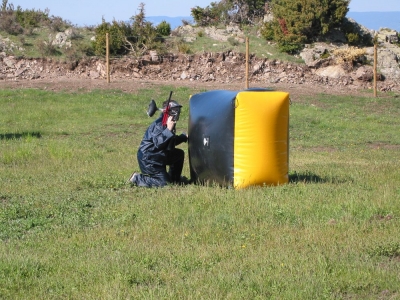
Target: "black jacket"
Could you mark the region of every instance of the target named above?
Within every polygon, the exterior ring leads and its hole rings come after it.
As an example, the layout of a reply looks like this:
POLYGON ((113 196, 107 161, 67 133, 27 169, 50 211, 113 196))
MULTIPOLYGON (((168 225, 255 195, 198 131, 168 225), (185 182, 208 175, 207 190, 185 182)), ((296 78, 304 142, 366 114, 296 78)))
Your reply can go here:
POLYGON ((165 126, 162 125, 162 113, 161 116, 150 125, 146 131, 139 147, 138 153, 138 157, 144 161, 148 162, 154 166, 165 166, 166 158, 168 154, 168 150, 173 149, 177 145, 183 142, 187 142, 187 136, 184 134, 178 135, 180 136, 175 135, 175 128, 172 132, 165 126))

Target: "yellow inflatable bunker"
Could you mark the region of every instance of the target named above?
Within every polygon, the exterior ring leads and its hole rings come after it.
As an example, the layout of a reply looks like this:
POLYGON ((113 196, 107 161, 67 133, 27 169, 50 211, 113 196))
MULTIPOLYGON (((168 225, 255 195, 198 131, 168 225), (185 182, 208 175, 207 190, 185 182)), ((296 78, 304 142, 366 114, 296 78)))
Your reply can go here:
POLYGON ((191 178, 198 182, 215 182, 223 186, 232 186, 237 189, 255 185, 263 186, 284 184, 288 182, 289 149, 289 93, 260 88, 240 91, 231 91, 219 90, 206 92, 194 95, 190 98, 189 113, 189 158, 191 178))

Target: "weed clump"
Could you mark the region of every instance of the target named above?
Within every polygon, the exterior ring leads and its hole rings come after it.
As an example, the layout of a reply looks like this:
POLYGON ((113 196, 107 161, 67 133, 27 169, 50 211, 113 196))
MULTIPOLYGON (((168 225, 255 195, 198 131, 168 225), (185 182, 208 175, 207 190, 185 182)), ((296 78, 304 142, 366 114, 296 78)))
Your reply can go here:
POLYGON ((335 56, 336 63, 341 65, 345 68, 349 70, 352 70, 355 63, 361 61, 364 56, 366 52, 365 49, 361 49, 354 47, 351 47, 347 48, 343 48, 334 50, 333 52, 334 58, 335 56))

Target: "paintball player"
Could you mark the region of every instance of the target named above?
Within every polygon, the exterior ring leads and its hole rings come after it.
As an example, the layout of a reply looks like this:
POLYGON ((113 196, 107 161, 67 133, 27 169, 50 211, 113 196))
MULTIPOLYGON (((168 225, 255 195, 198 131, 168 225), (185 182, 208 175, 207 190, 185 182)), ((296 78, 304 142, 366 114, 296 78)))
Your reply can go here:
POLYGON ((182 106, 174 100, 166 100, 163 104, 162 112, 159 118, 152 123, 146 131, 139 147, 137 154, 137 158, 141 173, 133 173, 129 179, 130 184, 145 187, 162 187, 169 183, 180 183, 184 160, 184 151, 175 147, 183 142, 187 142, 188 138, 186 134, 176 135, 176 123, 179 119, 180 111, 182 106), (169 171, 167 174, 166 166, 169 166, 169 171))

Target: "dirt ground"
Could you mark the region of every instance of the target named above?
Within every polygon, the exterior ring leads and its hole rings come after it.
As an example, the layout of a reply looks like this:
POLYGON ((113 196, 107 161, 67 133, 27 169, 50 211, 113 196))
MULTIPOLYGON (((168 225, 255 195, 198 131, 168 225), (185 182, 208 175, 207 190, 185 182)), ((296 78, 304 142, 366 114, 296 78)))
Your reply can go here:
MULTIPOLYGON (((160 85, 164 85, 180 87, 184 86, 199 90, 242 90, 246 89, 244 73, 244 57, 240 53, 234 56, 222 53, 205 53, 189 57, 182 55, 165 57, 160 61, 153 62, 150 58, 144 58, 139 61, 129 57, 112 60, 110 65, 111 81, 107 83, 104 61, 98 58, 92 58, 80 61, 74 65, 58 62, 51 59, 8 59, 8 63, 13 62, 13 67, 4 67, 0 79, 0 88, 32 88, 56 91, 89 91, 95 89, 111 89, 131 93, 143 88, 150 88, 160 85)), ((373 97, 372 83, 354 79, 352 73, 337 79, 319 77, 313 70, 303 65, 291 63, 283 63, 273 60, 260 59, 253 57, 251 61, 248 87, 253 88, 269 88, 289 92, 293 101, 307 95, 329 94, 344 95, 361 95, 373 97)), ((378 81, 378 96, 385 97, 392 94, 384 91, 400 91, 400 86, 398 82, 391 80, 378 81)))
MULTIPOLYGON (((89 91, 97 89, 107 89, 120 90, 124 92, 131 93, 143 88, 150 88, 162 85, 166 85, 178 87, 184 86, 191 88, 207 90, 243 90, 246 86, 245 82, 238 81, 231 83, 209 82, 180 80, 172 81, 147 80, 133 79, 111 79, 109 84, 105 79, 91 79, 61 77, 54 79, 18 80, 0 80, 0 88, 9 88, 13 89, 26 88, 30 88, 57 91, 89 91)), ((282 91, 289 92, 293 99, 304 96, 309 96, 321 94, 344 95, 360 95, 373 97, 373 91, 371 90, 353 86, 336 88, 331 86, 303 84, 285 84, 283 83, 263 85, 256 83, 249 82, 249 88, 271 88, 282 91)), ((387 97, 387 93, 382 92, 378 92, 378 97, 387 97)))

